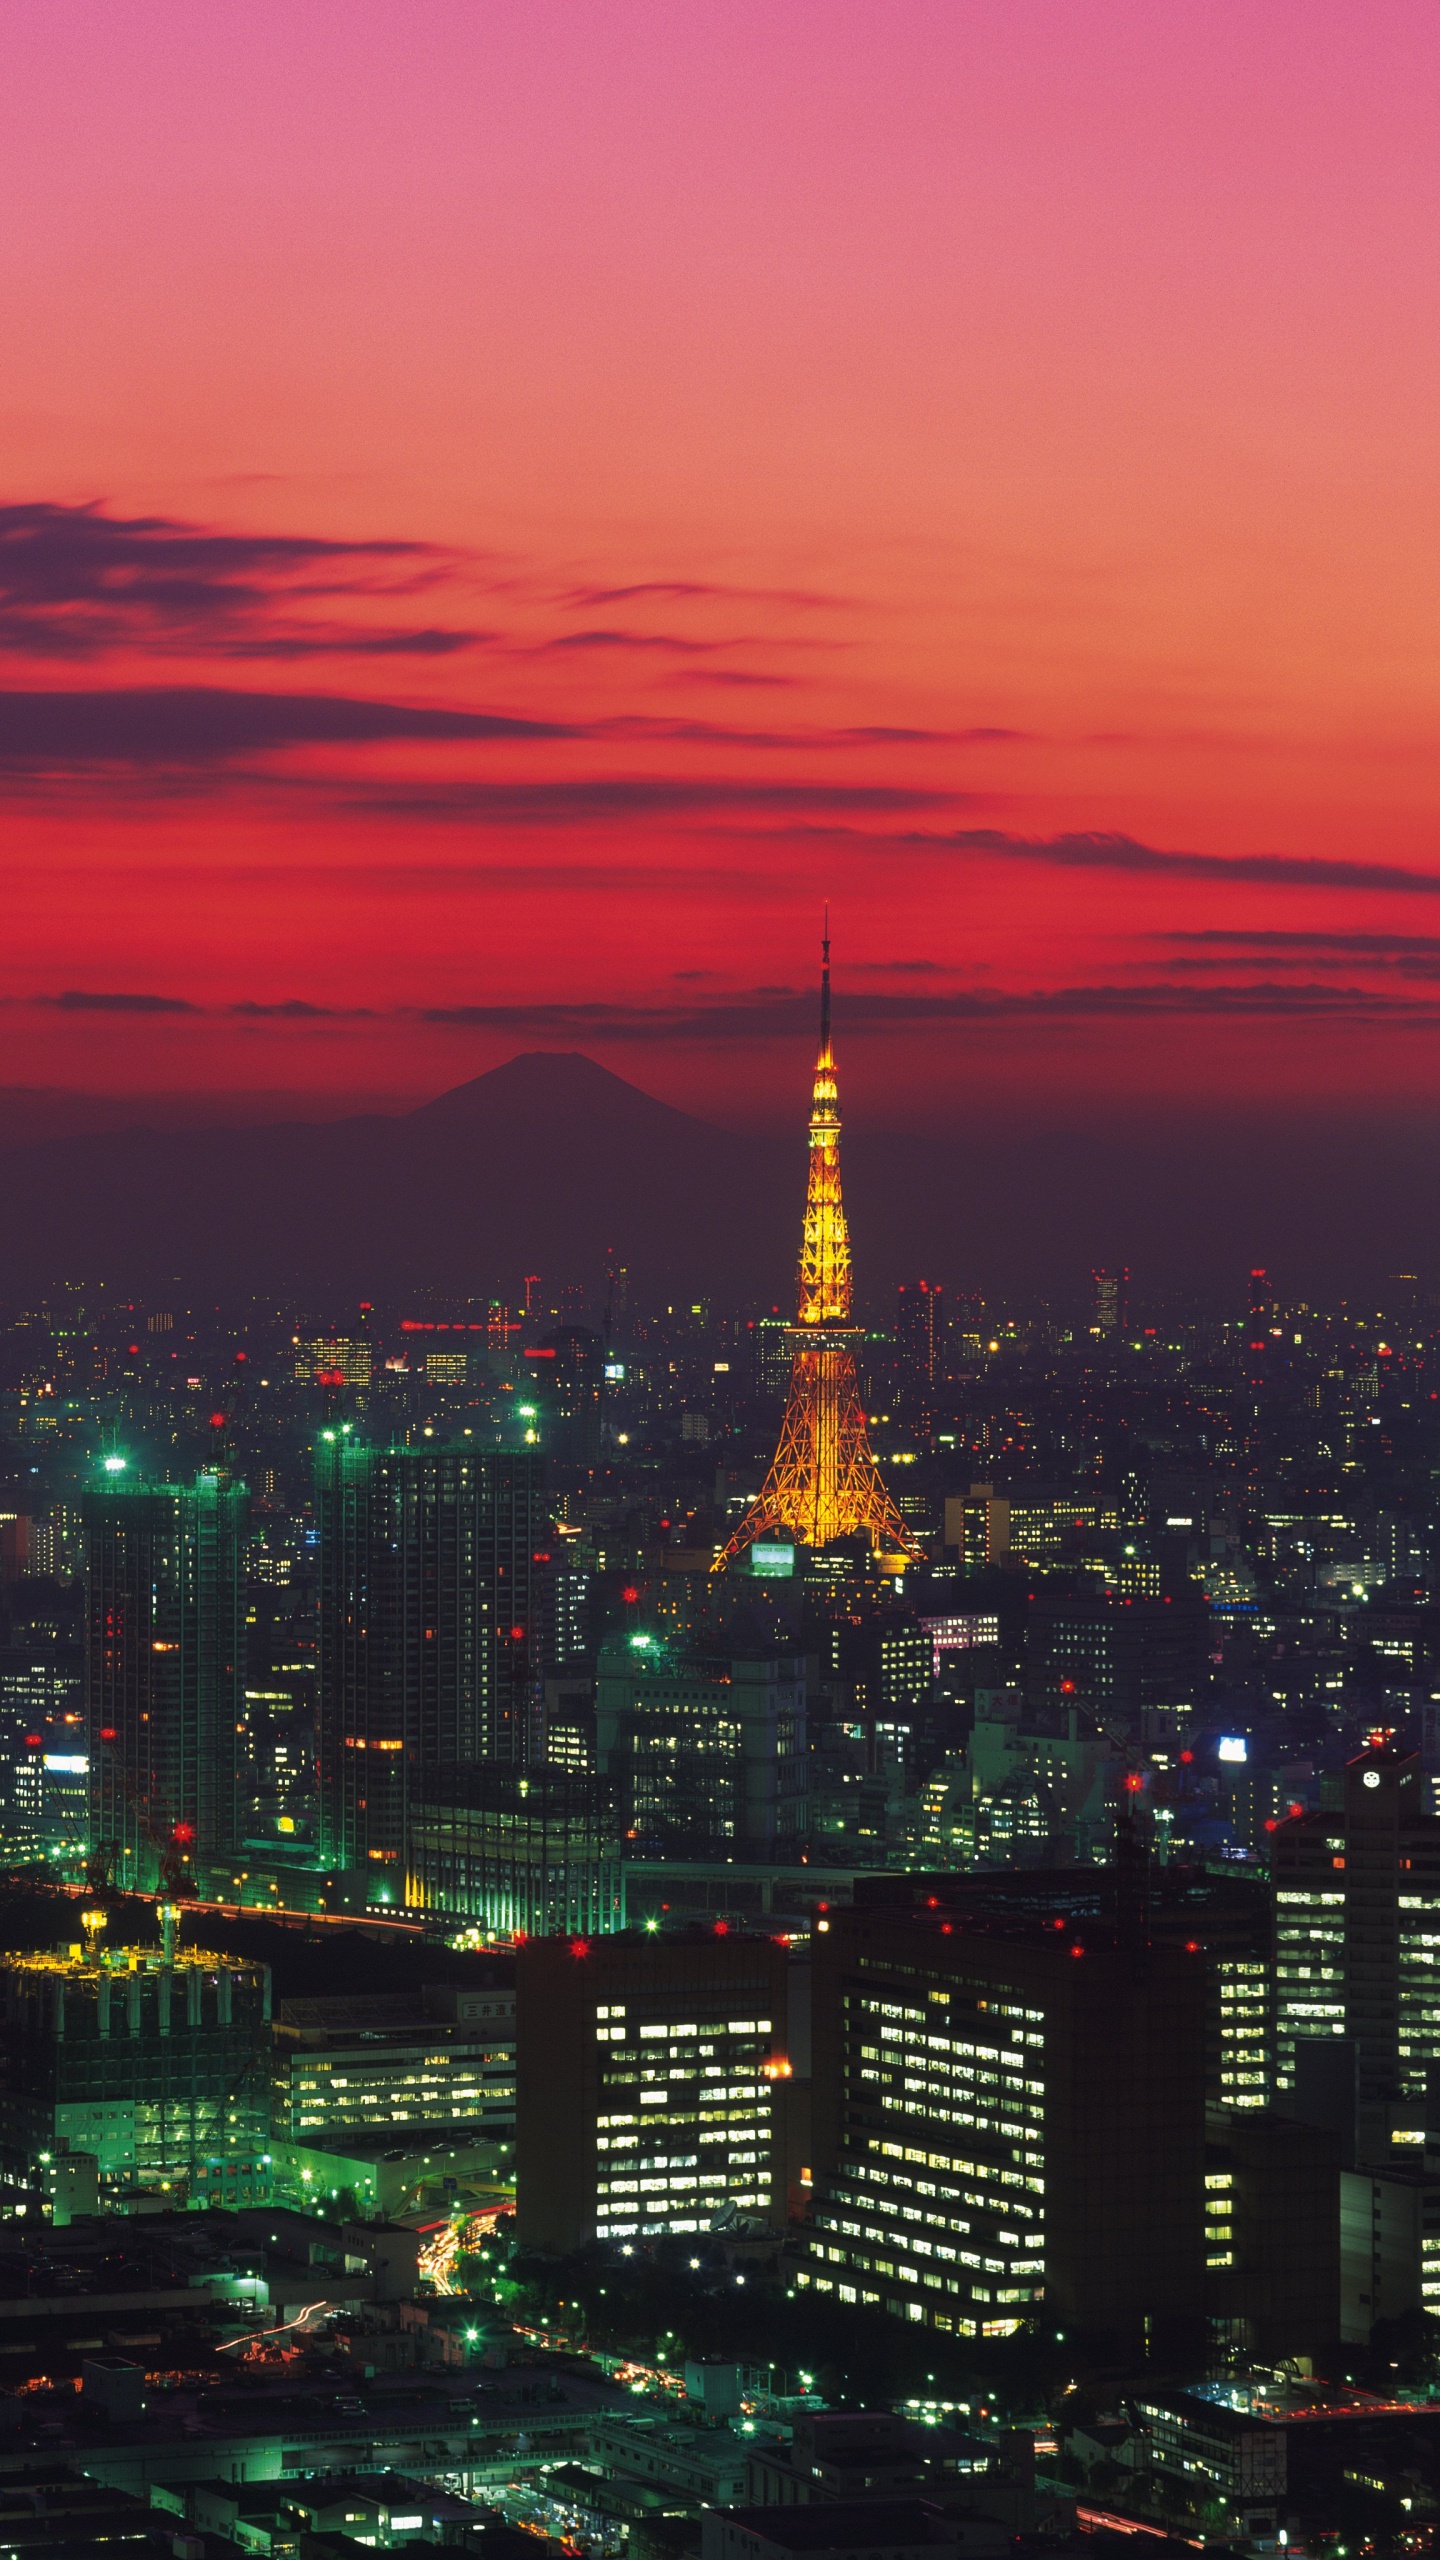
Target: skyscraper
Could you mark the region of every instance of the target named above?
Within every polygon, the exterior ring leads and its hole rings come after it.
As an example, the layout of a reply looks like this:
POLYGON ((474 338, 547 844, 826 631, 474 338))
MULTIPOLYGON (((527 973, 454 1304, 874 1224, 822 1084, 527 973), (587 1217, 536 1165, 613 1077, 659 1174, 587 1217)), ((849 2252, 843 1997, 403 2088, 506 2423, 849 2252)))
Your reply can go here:
POLYGON ((715 1564, 720 1571, 760 1537, 777 1532, 812 1547, 825 1547, 842 1538, 865 1536, 874 1550, 915 1554, 915 1542, 884 1485, 871 1449, 855 1363, 855 1347, 862 1331, 852 1323, 852 1269, 839 1165, 840 1115, 830 1029, 830 971, 828 930, 823 944, 820 1031, 809 1128, 809 1166, 789 1391, 777 1451, 760 1492, 715 1564))
POLYGON ((896 1341, 902 1391, 927 1403, 944 1374, 945 1302, 942 1284, 922 1279, 900 1284, 897 1292, 896 1341))
POLYGON ((242 1560, 249 1494, 218 1471, 202 1472, 190 1488, 133 1481, 114 1459, 86 1504, 86 1701, 93 1859, 127 1887, 175 1886, 194 1865, 231 1854, 237 1843, 237 1733, 243 1717, 244 1659, 242 1560))
POLYGON ((527 1758, 535 1674, 533 1578, 540 1527, 541 1464, 537 1451, 475 1453, 463 1448, 373 1449, 339 1428, 321 1435, 316 1456, 316 1508, 319 1531, 319 1761, 322 1855, 333 1867, 379 1871, 397 1902, 403 1887, 410 1786, 417 1771, 484 1760, 513 1763, 527 1758))
POLYGON ((1096 1269, 1092 1272, 1092 1313, 1090 1331, 1097 1336, 1110 1337, 1125 1333, 1128 1325, 1128 1268, 1096 1269))

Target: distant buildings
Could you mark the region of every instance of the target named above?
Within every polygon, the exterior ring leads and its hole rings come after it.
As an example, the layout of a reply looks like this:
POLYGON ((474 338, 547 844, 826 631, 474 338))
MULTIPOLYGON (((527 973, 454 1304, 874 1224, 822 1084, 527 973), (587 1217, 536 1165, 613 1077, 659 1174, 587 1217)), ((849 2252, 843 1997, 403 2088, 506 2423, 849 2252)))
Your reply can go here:
POLYGON ((599 1649, 595 1717, 596 1772, 612 1787, 622 1837, 643 1841, 651 1852, 698 1853, 698 1844, 726 1843, 751 1856, 800 1851, 808 1828, 805 1672, 800 1657, 714 1659, 687 1653, 646 1628, 607 1637, 599 1649))

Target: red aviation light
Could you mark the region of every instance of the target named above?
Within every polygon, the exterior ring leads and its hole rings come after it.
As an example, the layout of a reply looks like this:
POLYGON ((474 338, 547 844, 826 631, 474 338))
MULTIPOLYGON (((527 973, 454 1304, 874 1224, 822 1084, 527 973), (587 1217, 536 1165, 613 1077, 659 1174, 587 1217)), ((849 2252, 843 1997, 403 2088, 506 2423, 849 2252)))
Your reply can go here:
POLYGON ((187 1823, 178 1823, 174 1826, 172 1837, 175 1843, 185 1845, 193 1842, 196 1836, 194 1826, 187 1823))
POLYGON ((1085 1951, 1082 1943, 1077 1941, 1072 1943, 1069 1950, 1071 1957, 1077 1959, 1082 1957, 1085 1951))
POLYGON ((99 1729, 99 1739, 102 1743, 113 1742, 117 1739, 117 1729, 111 1725, 99 1729))
POLYGON ((569 1951, 572 1957, 578 1960, 586 1959, 590 1952, 590 1945, 588 1940, 581 1938, 575 1938, 570 1942, 569 1951))

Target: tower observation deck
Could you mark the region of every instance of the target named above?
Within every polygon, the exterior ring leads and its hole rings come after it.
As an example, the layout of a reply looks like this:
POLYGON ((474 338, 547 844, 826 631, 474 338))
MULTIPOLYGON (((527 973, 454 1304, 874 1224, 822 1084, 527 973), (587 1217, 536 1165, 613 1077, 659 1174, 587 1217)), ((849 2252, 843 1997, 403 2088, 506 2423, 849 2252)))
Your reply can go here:
POLYGON ((807 1194, 797 1280, 797 1316, 789 1335, 792 1347, 791 1377, 778 1446, 760 1492, 712 1568, 720 1572, 757 1540, 780 1532, 811 1548, 864 1534, 875 1550, 914 1557, 918 1547, 883 1483, 870 1443, 855 1364, 855 1346, 862 1329, 852 1324, 852 1261, 839 1172, 840 1112, 830 1024, 830 954, 828 929, 822 947, 820 1038, 810 1113, 807 1194))

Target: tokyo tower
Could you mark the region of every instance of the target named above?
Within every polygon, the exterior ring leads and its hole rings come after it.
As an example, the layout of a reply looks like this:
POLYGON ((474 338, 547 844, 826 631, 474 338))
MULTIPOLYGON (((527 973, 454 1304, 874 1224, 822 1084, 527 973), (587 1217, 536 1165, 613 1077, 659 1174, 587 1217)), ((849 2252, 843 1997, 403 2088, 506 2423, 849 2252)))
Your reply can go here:
POLYGON ((830 953, 828 919, 822 950, 820 1037, 810 1118, 808 1184, 801 1251, 791 1377, 779 1442, 763 1487, 711 1570, 721 1571, 756 1540, 778 1531, 811 1548, 864 1534, 876 1551, 915 1556, 919 1547, 885 1488, 871 1449, 855 1366, 854 1346, 862 1330, 851 1323, 852 1270, 839 1167, 840 1112, 830 1029, 830 953))

